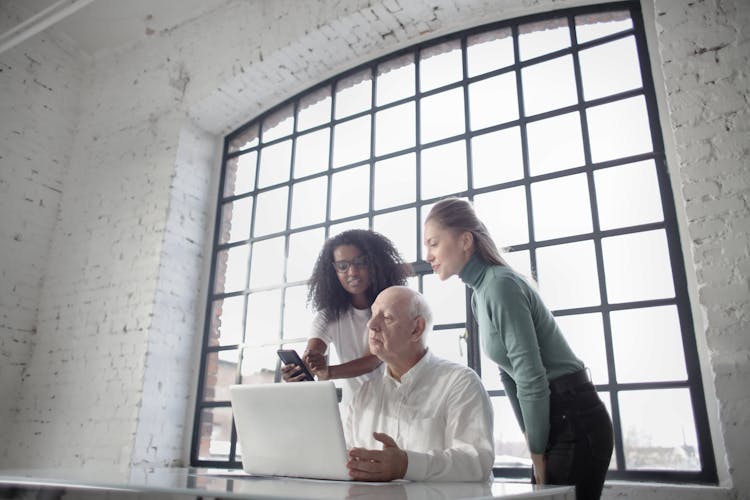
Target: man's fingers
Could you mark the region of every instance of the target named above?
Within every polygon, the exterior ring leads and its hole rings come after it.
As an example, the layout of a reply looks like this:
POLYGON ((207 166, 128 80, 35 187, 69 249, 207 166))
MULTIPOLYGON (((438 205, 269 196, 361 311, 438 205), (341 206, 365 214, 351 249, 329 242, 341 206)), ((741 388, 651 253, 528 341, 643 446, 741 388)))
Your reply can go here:
POLYGON ((363 460, 350 460, 347 462, 347 466, 350 470, 354 470, 362 472, 375 473, 383 473, 385 469, 384 468, 383 464, 377 461, 363 460))
POLYGON ((384 433, 373 432, 373 438, 382 443, 383 443, 384 447, 394 447, 398 448, 398 446, 394 439, 384 433))
POLYGON ((365 461, 381 461, 382 455, 382 451, 376 450, 370 450, 359 448, 352 448, 349 453, 350 458, 365 461))

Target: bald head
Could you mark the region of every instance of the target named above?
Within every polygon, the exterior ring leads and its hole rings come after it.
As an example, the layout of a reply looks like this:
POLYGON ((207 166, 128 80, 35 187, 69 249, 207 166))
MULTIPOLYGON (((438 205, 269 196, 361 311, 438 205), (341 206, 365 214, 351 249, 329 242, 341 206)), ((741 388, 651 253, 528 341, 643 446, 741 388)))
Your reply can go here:
POLYGON ((426 334, 432 329, 432 314, 429 307, 421 294, 414 290, 403 286, 393 286, 382 291, 377 297, 372 305, 372 319, 368 322, 369 344, 371 352, 387 363, 393 373, 399 372, 403 373, 424 355, 425 350, 426 334))

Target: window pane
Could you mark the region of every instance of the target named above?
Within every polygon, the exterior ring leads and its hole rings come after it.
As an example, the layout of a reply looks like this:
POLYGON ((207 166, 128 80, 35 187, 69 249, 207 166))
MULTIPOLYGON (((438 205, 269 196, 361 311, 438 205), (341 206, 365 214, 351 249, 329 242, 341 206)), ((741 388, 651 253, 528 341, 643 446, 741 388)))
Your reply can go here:
POLYGON ((373 229, 389 238, 407 263, 416 261, 417 244, 416 239, 416 209, 413 208, 375 216, 373 222, 373 229))
POLYGON ((235 296, 214 301, 212 305, 212 313, 209 339, 207 344, 211 346, 217 346, 236 345, 241 343, 243 334, 244 302, 245 296, 235 296))
POLYGON ((228 293, 245 289, 245 285, 247 276, 248 254, 248 245, 242 245, 224 250, 217 253, 216 270, 214 289, 214 293, 228 293))
POLYGON ((235 383, 237 367, 237 351, 233 350, 231 351, 210 352, 206 354, 205 377, 205 384, 202 396, 203 401, 230 401, 229 386, 235 383))
POLYGON ((331 117, 331 88, 327 86, 314 92, 307 94, 300 99, 297 124, 297 130, 304 130, 330 121, 331 117))
POLYGON ((415 95, 415 75, 414 54, 409 54, 402 57, 378 65, 376 99, 377 105, 379 106, 415 95))
POLYGON ((258 187, 261 188, 287 181, 289 177, 291 161, 292 141, 288 140, 261 149, 260 154, 260 164, 258 178, 258 187))
POLYGON ((315 261, 324 243, 324 228, 317 229, 291 234, 289 237, 289 255, 287 259, 287 281, 291 282, 303 280, 307 280, 311 275, 315 261))
POLYGON ((526 60, 559 50, 566 48, 570 46, 570 35, 566 18, 560 18, 521 25, 519 28, 519 52, 521 60, 526 60))
POLYGON ((468 76, 471 77, 514 64, 513 43, 513 39, 509 28, 501 29, 468 37, 467 44, 467 56, 468 76))
POLYGON ((283 280, 283 265, 284 245, 284 238, 282 237, 257 242, 253 244, 252 255, 252 263, 250 279, 250 288, 257 288, 281 284, 283 280))
POLYGON ((230 140, 228 147, 228 152, 230 153, 257 146, 259 144, 258 139, 258 123, 252 125, 246 130, 236 137, 230 140))
POLYGON ((469 85, 470 125, 472 130, 477 130, 486 127, 519 119, 518 118, 518 101, 516 89, 515 73, 508 73, 476 82, 469 85))
POLYGON ((530 259, 530 252, 527 250, 520 250, 518 251, 511 251, 503 253, 502 256, 505 260, 507 264, 511 267, 518 273, 525 277, 526 279, 531 281, 533 278, 530 259))
POLYGON ((276 112, 266 117, 263 121, 263 126, 262 139, 264 143, 267 143, 280 138, 291 134, 293 130, 293 126, 294 122, 293 117, 293 107, 289 105, 276 112))
POLYGON ((219 243, 223 243, 234 242, 248 239, 250 235, 250 223, 253 199, 249 197, 227 203, 222 205, 222 216, 220 224, 219 243))
POLYGON ((295 228, 322 222, 325 220, 326 212, 327 185, 328 181, 328 177, 318 177, 307 181, 301 182, 293 185, 293 189, 291 222, 291 226, 295 228))
POLYGON ((460 40, 453 40, 442 44, 423 49, 420 53, 420 90, 423 92, 460 80, 463 74, 462 69, 462 58, 460 44, 460 40))
POLYGON ((493 397, 491 400, 493 405, 494 413, 494 428, 495 452, 495 467, 531 467, 531 460, 524 436, 521 430, 507 397, 493 397))
POLYGON ((519 186, 514 188, 499 190, 476 196, 474 200, 474 207, 478 216, 486 226, 496 245, 501 248, 529 242, 529 238, 525 187, 519 186))
POLYGON ((473 187, 478 188, 519 179, 524 176, 520 131, 519 126, 476 136, 471 139, 472 169, 473 175, 473 187))
POLYGON ((231 408, 227 407, 203 409, 200 414, 200 443, 198 453, 198 460, 220 460, 227 461, 229 457, 231 429, 232 427, 232 415, 231 408))
POLYGON ((535 237, 538 241, 579 234, 590 233, 592 229, 591 211, 587 178, 584 173, 531 184, 532 203, 535 237))
POLYGON ((590 137, 592 159, 595 163, 653 151, 652 147, 650 126, 644 98, 640 96, 590 108, 586 111, 590 137))
POLYGON ((665 306, 640 309, 613 311, 611 315, 612 334, 618 383, 687 380, 687 375, 684 357, 679 317, 675 306, 665 306))
POLYGON ((602 315, 598 313, 592 314, 557 316, 556 320, 561 329, 566 340, 578 358, 582 360, 589 370, 594 384, 607 384, 609 379, 608 375, 602 315))
POLYGON ((523 68, 521 71, 522 77, 524 108, 526 116, 537 114, 572 105, 577 103, 577 95, 572 56, 567 55, 562 57, 523 68))
POLYGON ((321 130, 299 136, 296 141, 294 174, 294 178, 299 178, 326 170, 328 168, 330 144, 330 129, 326 128, 321 130))
POLYGON ((628 11, 620 11, 618 12, 609 12, 583 15, 575 17, 576 35, 578 43, 582 43, 633 28, 632 21, 628 11))
POLYGON ((254 231, 256 237, 282 231, 286 228, 288 193, 289 188, 285 186, 280 188, 264 192, 257 195, 254 231))
POLYGON ((666 298, 674 297, 673 281, 666 236, 663 230, 656 230, 601 239, 608 298, 610 303, 666 298))
POLYGON ((370 130, 371 120, 370 116, 364 116, 359 118, 342 123, 336 126, 334 130, 334 137, 333 160, 334 167, 338 167, 366 159, 370 157, 370 130))
POLYGON ((452 329, 450 330, 440 330, 431 332, 427 338, 427 345, 432 352, 439 357, 459 364, 468 365, 467 350, 466 340, 464 338, 465 329, 452 329))
POLYGON ((700 460, 690 395, 688 389, 667 389, 663 390, 631 391, 618 393, 626 464, 627 469, 696 470, 700 470, 700 460))
POLYGON ((423 293, 432 311, 433 315, 434 325, 457 323, 465 323, 466 319, 466 289, 464 283, 455 276, 441 282, 435 274, 430 274, 423 277, 423 293))
POLYGON ((334 236, 348 230, 353 229, 361 229, 365 230, 369 229, 369 220, 366 216, 362 218, 353 220, 341 223, 331 225, 329 229, 329 235, 334 236))
POLYGON ((337 83, 336 88, 335 117, 337 119, 367 110, 371 107, 372 95, 372 83, 370 77, 370 70, 368 69, 351 76, 344 78, 337 83))
POLYGON ((366 212, 369 207, 369 164, 355 168, 336 173, 332 177, 331 210, 331 218, 334 219, 342 218, 357 214, 366 212))
POLYGON ((270 383, 274 382, 278 357, 276 353, 278 345, 267 347, 250 347, 243 350, 243 354, 241 366, 241 384, 255 384, 270 383))
POLYGON ((374 204, 375 210, 412 202, 416 195, 416 156, 414 152, 375 163, 374 192, 374 204))
POLYGON ((661 198, 654 162, 649 160, 641 162, 600 170, 594 172, 600 226, 603 230, 663 221, 661 198), (628 207, 626 211, 622 209, 628 207))
POLYGON ((642 83, 638 55, 634 37, 629 37, 581 51, 579 55, 584 95, 585 100, 590 100, 641 87, 642 83))
POLYGON ((225 169, 224 190, 223 189, 224 196, 231 196, 248 192, 254 189, 257 158, 257 152, 253 151, 227 160, 225 169))
POLYGON ((537 253, 537 267, 540 292, 548 307, 553 310, 600 305, 599 283, 593 241, 583 241, 567 244, 538 248, 537 253))
MULTIPOLYGON (((501 381, 498 365, 487 356, 484 349, 480 347, 481 365, 481 377, 483 384, 487 390, 504 390, 504 387, 501 381)), ((495 417, 496 421, 498 417, 496 413, 495 417)), ((515 423, 515 418, 513 418, 513 423, 515 423)))
POLYGON ((423 98, 420 104, 420 138, 422 145, 430 142, 460 134, 465 131, 465 113, 462 87, 423 98))
POLYGON ((443 145, 422 150, 421 156, 421 197, 425 199, 459 192, 467 189, 466 154, 465 141, 460 140, 443 145))
POLYGON ((530 171, 532 176, 559 171, 584 165, 584 157, 580 118, 577 112, 567 114, 529 123, 527 128, 528 136, 530 171))
MULTIPOLYGON (((306 304, 307 299, 308 287, 306 285, 286 288, 283 321, 283 337, 288 339, 295 338, 305 338, 308 336, 314 316, 314 312, 306 304)), ((311 268, 308 274, 311 274, 312 270, 311 268)))
POLYGON ((375 118, 376 127, 375 132, 375 137, 376 145, 375 152, 378 156, 388 153, 414 147, 415 143, 416 127, 415 102, 411 101, 402 105, 386 109, 376 113, 375 118))
POLYGON ((251 293, 248 297, 247 326, 247 331, 245 339, 245 343, 252 345, 261 344, 271 342, 281 337, 281 289, 251 293))

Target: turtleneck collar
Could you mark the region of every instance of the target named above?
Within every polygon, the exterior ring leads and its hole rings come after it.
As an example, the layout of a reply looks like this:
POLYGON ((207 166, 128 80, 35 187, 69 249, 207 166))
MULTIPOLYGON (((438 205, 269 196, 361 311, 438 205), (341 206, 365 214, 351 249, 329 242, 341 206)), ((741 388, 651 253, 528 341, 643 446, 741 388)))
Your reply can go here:
POLYGON ((482 280, 488 266, 479 258, 475 252, 469 259, 459 274, 459 277, 464 283, 472 288, 476 288, 482 280))

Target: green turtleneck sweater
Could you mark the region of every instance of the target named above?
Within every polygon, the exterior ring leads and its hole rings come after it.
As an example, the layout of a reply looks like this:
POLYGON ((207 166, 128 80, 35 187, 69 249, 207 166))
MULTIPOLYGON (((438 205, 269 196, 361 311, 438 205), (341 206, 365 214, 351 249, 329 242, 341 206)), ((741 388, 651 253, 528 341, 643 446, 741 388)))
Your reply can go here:
POLYGON ((526 433, 531 453, 542 454, 545 450, 549 433, 549 392, 548 381, 583 368, 583 364, 570 349, 551 313, 535 289, 522 277, 508 267, 486 264, 475 254, 469 260, 459 275, 463 282, 473 289, 472 308, 478 323, 480 340, 485 354, 499 365, 504 386, 520 426, 526 433))

